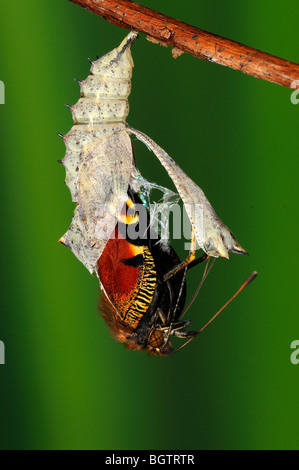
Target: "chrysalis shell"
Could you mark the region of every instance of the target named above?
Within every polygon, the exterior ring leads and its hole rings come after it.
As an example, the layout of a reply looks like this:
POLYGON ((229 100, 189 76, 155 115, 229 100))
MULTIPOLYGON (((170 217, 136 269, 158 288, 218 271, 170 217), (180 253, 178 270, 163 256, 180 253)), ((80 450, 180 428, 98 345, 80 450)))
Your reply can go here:
POLYGON ((69 247, 79 260, 93 273, 97 262, 114 228, 119 211, 125 201, 131 172, 133 168, 133 154, 131 141, 124 124, 129 111, 128 97, 131 90, 131 80, 133 64, 130 48, 133 41, 137 36, 136 32, 131 32, 118 47, 91 64, 91 73, 86 80, 80 82, 81 97, 77 103, 71 107, 74 122, 74 126, 64 137, 66 148, 66 155, 62 161, 66 169, 66 183, 70 190, 72 199, 77 205, 70 228, 60 241, 69 247))
POLYGON ((130 93, 133 62, 131 54, 131 45, 138 34, 132 31, 122 42, 119 47, 92 63, 90 76, 80 83, 81 97, 77 103, 71 107, 74 123, 72 129, 63 137, 66 147, 66 153, 62 162, 66 169, 66 183, 70 190, 73 201, 77 204, 71 225, 60 241, 69 247, 75 255, 91 273, 96 273, 96 265, 115 226, 119 215, 127 197, 127 191, 135 169, 132 145, 129 134, 133 134, 153 151, 167 171, 173 181, 184 204, 199 247, 211 256, 229 258, 229 252, 247 254, 237 241, 235 237, 219 218, 203 192, 183 171, 166 152, 146 135, 126 125, 126 120, 129 110, 128 97, 130 93))
POLYGON ((170 156, 149 137, 143 133, 127 125, 127 129, 148 147, 157 157, 166 170, 173 181, 184 204, 187 214, 192 225, 198 246, 206 253, 211 256, 229 258, 229 252, 247 255, 247 253, 237 241, 234 235, 224 224, 217 215, 201 188, 197 186, 194 182, 177 164, 170 156))

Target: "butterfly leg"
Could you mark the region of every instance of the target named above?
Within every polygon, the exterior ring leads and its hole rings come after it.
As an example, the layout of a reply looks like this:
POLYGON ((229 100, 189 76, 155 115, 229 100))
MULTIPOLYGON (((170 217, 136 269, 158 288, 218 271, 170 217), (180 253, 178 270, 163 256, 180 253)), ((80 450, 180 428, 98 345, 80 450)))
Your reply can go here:
POLYGON ((188 268, 204 261, 208 258, 208 254, 205 254, 200 258, 197 260, 195 260, 196 248, 196 241, 195 234, 193 229, 192 227, 192 232, 191 245, 189 253, 186 259, 182 262, 169 271, 168 273, 164 275, 163 281, 165 282, 168 280, 180 271, 185 268, 188 268))

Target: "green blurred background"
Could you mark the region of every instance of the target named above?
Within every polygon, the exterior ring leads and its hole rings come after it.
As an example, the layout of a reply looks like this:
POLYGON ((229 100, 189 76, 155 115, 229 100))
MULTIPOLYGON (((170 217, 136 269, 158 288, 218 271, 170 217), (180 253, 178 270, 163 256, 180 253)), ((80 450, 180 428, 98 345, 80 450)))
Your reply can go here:
MULTIPOLYGON (((231 255, 231 261, 218 260, 190 312, 194 329, 202 326, 239 286, 250 272, 256 268, 260 275, 205 333, 180 353, 168 358, 150 357, 143 353, 127 350, 113 340, 97 311, 98 283, 66 248, 57 242, 70 223, 74 206, 64 182, 64 168, 56 163, 65 153, 64 145, 56 133, 66 133, 72 126, 71 113, 63 104, 73 104, 79 99, 79 88, 73 78, 84 79, 89 73, 88 57, 95 59, 117 46, 125 35, 125 31, 65 0, 16 2, 13 6, 2 0, 0 10, 0 78, 5 84, 5 105, 0 105, 1 127, 1 289, 0 339, 6 344, 6 365, 0 365, 0 447, 4 449, 259 449, 298 448, 298 409, 299 365, 290 363, 291 341, 299 339, 298 304, 298 125, 299 107, 290 103, 291 90, 185 55, 174 60, 169 49, 149 43, 142 34, 132 48, 135 66, 128 122, 149 135, 164 148, 203 189, 219 215, 250 253, 249 257, 231 255)), ((298 63, 298 1, 287 0, 269 3, 265 0, 219 2, 158 0, 140 3, 196 26, 298 63)), ((136 142, 136 149, 139 167, 146 176, 163 185, 170 184, 165 171, 141 143, 136 142)), ((202 267, 190 272, 189 294, 199 282, 202 267)))

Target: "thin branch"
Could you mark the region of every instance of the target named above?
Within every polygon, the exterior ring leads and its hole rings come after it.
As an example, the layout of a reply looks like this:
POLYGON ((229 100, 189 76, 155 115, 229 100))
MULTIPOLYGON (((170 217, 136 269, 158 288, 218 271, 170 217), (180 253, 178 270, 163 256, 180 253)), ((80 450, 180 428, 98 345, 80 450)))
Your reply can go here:
POLYGON ((119 26, 147 34, 150 40, 174 47, 173 54, 176 58, 181 52, 186 52, 196 57, 229 67, 255 77, 291 88, 297 88, 292 82, 299 80, 299 64, 288 61, 200 29, 157 12, 128 0, 69 0, 119 26))

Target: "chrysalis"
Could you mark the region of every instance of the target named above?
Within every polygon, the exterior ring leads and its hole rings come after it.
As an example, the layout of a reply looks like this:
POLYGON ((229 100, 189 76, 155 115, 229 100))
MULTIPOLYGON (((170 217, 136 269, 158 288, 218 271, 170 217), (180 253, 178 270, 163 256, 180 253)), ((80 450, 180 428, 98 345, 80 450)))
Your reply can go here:
POLYGON ((229 258, 229 252, 247 255, 247 253, 240 245, 233 234, 218 217, 201 188, 196 185, 166 152, 151 139, 143 133, 127 125, 128 131, 132 133, 150 149, 158 158, 167 171, 174 183, 182 200, 194 231, 195 237, 199 247, 207 254, 211 256, 218 257, 229 258))
POLYGON ((77 205, 70 228, 60 241, 69 247, 92 274, 97 272, 96 264, 115 226, 121 209, 125 202, 129 185, 135 169, 132 146, 129 134, 133 133, 151 149, 163 164, 173 181, 184 204, 193 229, 198 246, 207 254, 215 257, 219 256, 227 258, 230 251, 247 255, 245 250, 241 247, 232 233, 218 217, 203 192, 159 146, 144 134, 126 125, 126 120, 129 110, 128 99, 131 89, 131 80, 133 64, 131 53, 131 45, 138 33, 132 32, 123 41, 120 46, 96 61, 92 62, 91 73, 86 80, 80 82, 81 97, 77 103, 71 107, 74 125, 68 134, 63 137, 67 149, 65 157, 62 161, 66 169, 66 183, 70 189, 73 200, 77 205))
MULTIPOLYGON (((117 48, 91 64, 91 74, 80 85, 82 98, 71 108, 74 122, 72 129, 63 137, 66 147, 66 154, 62 161, 66 169, 66 181, 76 206, 70 227, 60 241, 68 247, 90 272, 98 277, 102 291, 102 306, 103 316, 116 338, 132 349, 143 349, 153 353, 168 354, 173 351, 169 339, 170 335, 184 338, 195 337, 199 332, 185 330, 190 321, 182 321, 185 296, 185 279, 187 270, 212 256, 228 258, 230 252, 247 254, 230 231, 218 217, 203 192, 183 171, 166 152, 145 134, 127 125, 126 120, 129 110, 128 99, 131 89, 132 64, 131 47, 138 34, 132 31, 117 48), (168 243, 159 236, 153 241, 150 231, 152 224, 156 222, 155 216, 148 213, 151 189, 160 189, 163 195, 162 208, 164 212, 181 197, 192 228, 192 243, 189 255, 182 263, 168 243), (156 155, 175 184, 179 196, 168 190, 145 180, 137 169, 130 134, 134 134, 139 139, 156 155), (145 219, 146 225, 136 238, 127 233, 135 227, 140 227, 145 219), (195 261, 195 251, 198 246, 205 254, 195 261), (123 212, 125 207, 133 209, 133 215, 129 216, 123 212), (146 209, 145 217, 141 217, 143 205, 146 209), (137 200, 140 204, 139 210, 135 209, 137 200)), ((158 227, 158 232, 163 228, 163 224, 158 227)))
POLYGON ((93 63, 91 67, 91 73, 86 80, 80 82, 81 97, 77 103, 71 107, 74 125, 68 134, 63 137, 67 149, 65 157, 62 161, 66 169, 66 183, 70 189, 73 200, 77 205, 71 225, 69 229, 60 241, 69 247, 72 251, 91 273, 95 273, 97 262, 115 226, 120 211, 125 202, 131 173, 134 167, 132 145, 130 138, 125 127, 125 122, 129 110, 128 99, 131 89, 131 79, 133 62, 130 50, 132 41, 138 36, 135 32, 131 32, 118 47, 93 63))

